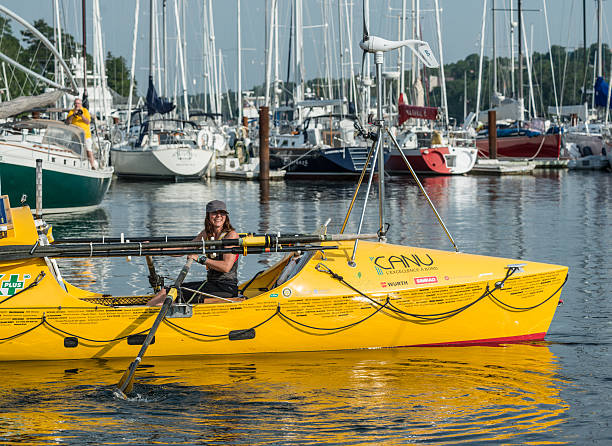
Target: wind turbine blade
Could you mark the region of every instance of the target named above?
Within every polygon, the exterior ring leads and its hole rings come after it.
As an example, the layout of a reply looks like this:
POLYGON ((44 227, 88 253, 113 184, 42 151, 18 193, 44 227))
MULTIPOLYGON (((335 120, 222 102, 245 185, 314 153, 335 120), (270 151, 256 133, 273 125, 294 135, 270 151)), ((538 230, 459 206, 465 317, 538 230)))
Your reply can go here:
POLYGON ((369 0, 363 0, 363 36, 362 40, 365 41, 368 39, 369 35, 369 0))
POLYGON ((423 64, 429 68, 435 68, 439 66, 439 64, 432 51, 428 43, 424 41, 416 40, 408 40, 403 42, 418 58, 423 64))

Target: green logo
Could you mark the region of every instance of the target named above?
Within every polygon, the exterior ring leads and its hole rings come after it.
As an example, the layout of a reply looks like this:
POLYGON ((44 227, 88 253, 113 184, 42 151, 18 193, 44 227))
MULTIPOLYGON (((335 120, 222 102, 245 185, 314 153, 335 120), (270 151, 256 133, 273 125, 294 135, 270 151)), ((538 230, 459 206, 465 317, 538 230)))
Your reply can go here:
MULTIPOLYGON (((16 294, 20 289, 24 288, 25 280, 19 280, 19 274, 11 274, 8 280, 3 280, 5 281, 0 282, 0 295, 5 296, 12 296, 16 294)), ((1 280, 5 275, 0 275, 1 280)))

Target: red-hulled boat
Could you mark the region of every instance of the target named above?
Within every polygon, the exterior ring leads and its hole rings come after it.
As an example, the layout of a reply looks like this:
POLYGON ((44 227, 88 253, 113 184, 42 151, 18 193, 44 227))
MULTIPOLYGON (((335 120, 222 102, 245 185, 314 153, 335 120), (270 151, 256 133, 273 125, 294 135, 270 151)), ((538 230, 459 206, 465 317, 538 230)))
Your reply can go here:
MULTIPOLYGON (((425 127, 412 127, 398 138, 398 142, 410 164, 416 173, 443 175, 463 174, 469 172, 473 167, 478 157, 473 138, 464 133, 455 133, 447 131, 438 131, 425 127)), ((426 107, 412 106, 404 104, 400 95, 399 112, 399 121, 400 125, 408 119, 413 118, 432 121, 437 119, 439 110, 435 107, 426 107)), ((410 173, 399 151, 393 147, 384 168, 391 173, 399 174, 410 173)))
MULTIPOLYGON (((476 149, 472 148, 439 145, 426 148, 403 149, 404 154, 410 163, 415 172, 423 174, 433 174, 446 175, 461 174, 469 172, 473 167, 477 158, 476 153, 476 149)), ((385 166, 386 170, 391 173, 410 173, 399 151, 393 149, 385 166)))
MULTIPOLYGON (((498 130, 497 145, 497 157, 529 159, 559 159, 561 147, 561 134, 544 134, 530 135, 500 136, 498 130)), ((476 144, 478 151, 478 156, 484 158, 489 158, 489 145, 488 136, 476 138, 476 144)))

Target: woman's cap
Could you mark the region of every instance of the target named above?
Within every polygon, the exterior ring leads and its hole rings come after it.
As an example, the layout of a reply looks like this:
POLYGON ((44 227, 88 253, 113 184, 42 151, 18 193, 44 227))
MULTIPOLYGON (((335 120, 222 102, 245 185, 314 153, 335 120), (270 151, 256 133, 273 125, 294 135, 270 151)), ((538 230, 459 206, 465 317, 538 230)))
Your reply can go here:
POLYGON ((223 211, 227 213, 228 213, 226 206, 226 204, 222 201, 218 200, 215 200, 208 202, 206 206, 206 214, 219 211, 223 211))

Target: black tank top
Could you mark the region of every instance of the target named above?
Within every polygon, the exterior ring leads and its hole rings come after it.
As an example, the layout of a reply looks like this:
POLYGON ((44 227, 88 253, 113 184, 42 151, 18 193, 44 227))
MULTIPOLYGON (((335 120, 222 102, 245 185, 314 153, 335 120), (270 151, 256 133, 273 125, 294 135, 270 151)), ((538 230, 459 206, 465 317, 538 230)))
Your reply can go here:
MULTIPOLYGON (((232 268, 226 273, 221 272, 211 268, 208 269, 207 276, 207 282, 221 282, 228 285, 237 286, 238 281, 237 274, 238 263, 238 259, 236 259, 232 266, 232 268)), ((228 233, 224 232, 220 236, 218 240, 222 240, 228 233)), ((210 254, 208 258, 212 258, 210 254)))

